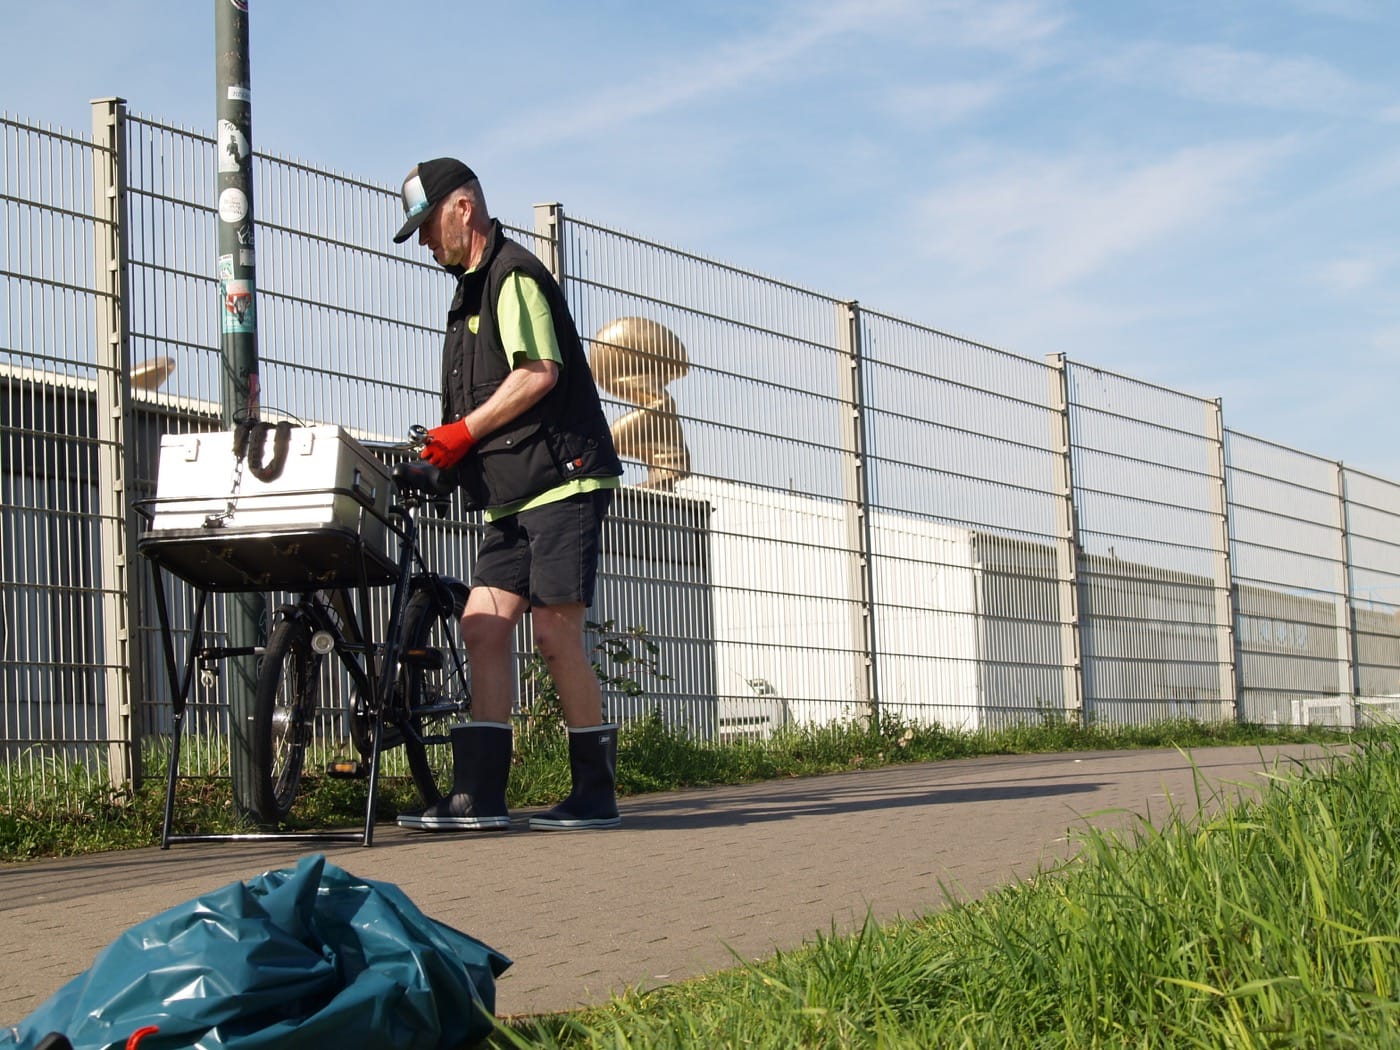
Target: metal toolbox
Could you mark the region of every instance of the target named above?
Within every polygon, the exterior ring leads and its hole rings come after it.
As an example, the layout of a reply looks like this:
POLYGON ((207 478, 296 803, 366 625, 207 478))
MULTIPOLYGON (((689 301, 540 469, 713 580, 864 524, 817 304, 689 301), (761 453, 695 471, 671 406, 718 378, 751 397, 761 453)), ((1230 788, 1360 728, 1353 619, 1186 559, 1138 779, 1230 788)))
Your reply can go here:
POLYGON ((163 435, 160 449, 156 498, 150 502, 151 526, 139 542, 140 551, 181 577, 210 590, 302 590, 314 587, 388 583, 395 577, 394 564, 388 553, 391 482, 387 469, 377 458, 337 426, 293 427, 285 435, 285 447, 257 458, 240 461, 234 451, 234 431, 163 435))

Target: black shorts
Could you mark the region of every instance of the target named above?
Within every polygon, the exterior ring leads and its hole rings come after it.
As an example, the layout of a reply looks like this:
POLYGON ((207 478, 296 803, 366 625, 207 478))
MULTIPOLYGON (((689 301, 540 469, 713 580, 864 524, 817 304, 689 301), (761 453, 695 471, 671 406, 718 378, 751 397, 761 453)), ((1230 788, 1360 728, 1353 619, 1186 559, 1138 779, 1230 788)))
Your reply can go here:
POLYGON ((612 488, 575 495, 486 524, 484 538, 473 570, 473 586, 487 586, 508 591, 528 600, 531 605, 546 606, 580 603, 589 607, 594 597, 602 525, 613 498, 612 488))

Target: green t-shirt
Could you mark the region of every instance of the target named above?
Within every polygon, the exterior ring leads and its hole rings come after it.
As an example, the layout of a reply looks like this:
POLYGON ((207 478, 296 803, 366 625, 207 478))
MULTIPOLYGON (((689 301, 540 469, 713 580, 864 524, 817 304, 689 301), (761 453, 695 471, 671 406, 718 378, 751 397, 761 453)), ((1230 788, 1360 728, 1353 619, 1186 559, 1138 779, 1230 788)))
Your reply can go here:
MULTIPOLYGON (((516 271, 506 275, 497 303, 498 334, 512 368, 518 367, 525 362, 547 360, 562 365, 549 304, 537 282, 526 274, 516 271)), ((621 479, 616 477, 574 479, 534 496, 502 506, 488 508, 485 513, 486 521, 493 521, 585 492, 620 487, 621 479)), ((468 319, 470 329, 476 332, 478 317, 468 319)))

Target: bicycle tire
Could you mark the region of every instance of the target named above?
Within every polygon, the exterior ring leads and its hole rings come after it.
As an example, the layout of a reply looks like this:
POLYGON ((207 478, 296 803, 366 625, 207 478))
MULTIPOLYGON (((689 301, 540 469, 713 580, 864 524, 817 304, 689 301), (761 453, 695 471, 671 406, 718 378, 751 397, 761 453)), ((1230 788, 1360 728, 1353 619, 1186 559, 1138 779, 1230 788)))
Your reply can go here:
POLYGON ((467 717, 460 704, 469 699, 469 678, 465 656, 459 636, 459 623, 450 595, 445 592, 442 585, 423 580, 415 586, 406 609, 402 636, 409 654, 401 664, 395 683, 396 696, 391 711, 414 783, 425 805, 432 805, 452 791, 452 748, 439 746, 450 743, 450 728, 467 717), (449 711, 429 710, 455 701, 460 705, 449 711))
POLYGON ((251 739, 239 762, 237 752, 231 766, 236 805, 242 813, 267 826, 283 822, 293 805, 304 767, 306 752, 312 733, 324 657, 311 649, 311 628, 298 618, 285 618, 273 628, 260 662, 254 697, 251 739))

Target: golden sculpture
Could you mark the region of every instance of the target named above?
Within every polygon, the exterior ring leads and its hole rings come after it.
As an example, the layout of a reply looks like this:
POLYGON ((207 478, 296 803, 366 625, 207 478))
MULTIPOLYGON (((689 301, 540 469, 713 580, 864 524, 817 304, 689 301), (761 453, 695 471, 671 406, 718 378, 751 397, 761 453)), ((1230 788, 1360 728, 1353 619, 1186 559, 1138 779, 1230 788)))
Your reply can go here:
POLYGON ((665 388, 669 383, 688 374, 688 353, 675 333, 657 322, 642 317, 623 317, 605 326, 594 337, 589 363, 598 385, 615 397, 637 406, 610 426, 619 455, 648 465, 648 477, 641 487, 667 490, 690 473, 690 457, 684 441, 674 399, 665 388))

